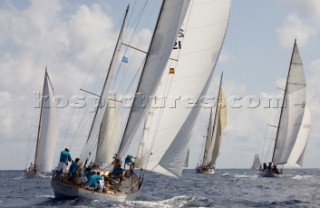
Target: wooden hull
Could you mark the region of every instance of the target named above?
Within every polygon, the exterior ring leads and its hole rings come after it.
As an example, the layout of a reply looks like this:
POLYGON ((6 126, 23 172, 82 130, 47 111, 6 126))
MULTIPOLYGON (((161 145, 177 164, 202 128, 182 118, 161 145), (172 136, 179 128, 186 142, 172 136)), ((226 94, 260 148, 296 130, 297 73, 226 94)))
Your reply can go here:
POLYGON ((196 169, 196 173, 211 174, 215 174, 215 168, 211 168, 198 166, 196 169))
POLYGON ((137 175, 134 172, 134 175, 128 179, 128 177, 122 182, 120 188, 116 191, 115 189, 114 191, 110 190, 106 192, 95 191, 87 189, 83 186, 82 187, 74 184, 70 183, 63 182, 58 180, 54 177, 52 177, 51 186, 53 190, 55 197, 60 199, 77 198, 83 198, 93 200, 109 200, 122 202, 125 201, 135 200, 139 193, 140 186, 140 182, 137 175))

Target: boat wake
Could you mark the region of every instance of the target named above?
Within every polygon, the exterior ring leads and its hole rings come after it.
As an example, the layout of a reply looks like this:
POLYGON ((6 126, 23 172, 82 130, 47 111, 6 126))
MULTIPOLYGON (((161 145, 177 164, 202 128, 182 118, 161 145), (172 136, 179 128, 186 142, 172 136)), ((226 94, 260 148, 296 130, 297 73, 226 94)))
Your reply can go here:
POLYGON ((297 175, 292 177, 291 178, 291 179, 302 180, 307 180, 311 178, 313 178, 313 176, 311 175, 297 175))
POLYGON ((127 201, 126 204, 127 205, 130 207, 165 207, 163 208, 170 207, 195 207, 204 206, 208 205, 208 199, 204 197, 192 196, 187 196, 183 195, 185 196, 177 196, 169 199, 158 201, 127 201))

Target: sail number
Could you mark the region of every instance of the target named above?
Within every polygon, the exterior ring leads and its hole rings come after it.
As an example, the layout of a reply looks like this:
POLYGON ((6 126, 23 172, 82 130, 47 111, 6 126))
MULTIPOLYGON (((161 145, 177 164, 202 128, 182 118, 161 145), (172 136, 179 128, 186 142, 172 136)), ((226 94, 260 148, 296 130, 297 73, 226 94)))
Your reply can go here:
POLYGON ((182 29, 180 29, 177 40, 176 41, 174 45, 173 49, 181 49, 182 47, 182 45, 181 40, 178 39, 182 39, 184 36, 184 30, 182 29))

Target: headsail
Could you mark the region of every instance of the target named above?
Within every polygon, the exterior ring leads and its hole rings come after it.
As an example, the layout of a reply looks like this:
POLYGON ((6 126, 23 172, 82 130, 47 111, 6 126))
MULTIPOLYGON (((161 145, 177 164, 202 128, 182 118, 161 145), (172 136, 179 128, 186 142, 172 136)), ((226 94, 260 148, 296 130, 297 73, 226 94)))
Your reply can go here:
POLYGON ((296 167, 298 166, 302 167, 303 163, 303 158, 304 154, 309 138, 311 127, 311 114, 309 109, 306 105, 302 123, 302 124, 299 131, 296 142, 288 159, 286 166, 296 167))
POLYGON ((287 163, 298 137, 298 135, 302 122, 305 110, 306 100, 306 83, 305 79, 303 66, 299 52, 295 41, 292 54, 284 95, 283 105, 281 109, 280 117, 274 150, 272 161, 275 164, 283 164, 287 163))
POLYGON ((200 107, 195 108, 184 106, 184 101, 181 96, 191 95, 196 98, 205 94, 219 56, 227 28, 231 4, 231 0, 193 0, 190 4, 187 14, 184 20, 176 46, 168 63, 155 95, 159 97, 166 97, 169 99, 175 99, 173 102, 174 106, 167 100, 166 105, 162 108, 150 108, 148 115, 148 119, 145 130, 143 143, 144 147, 143 153, 144 157, 144 165, 146 169, 172 176, 180 176, 182 172, 184 161, 186 157, 191 130, 200 107), (180 95, 180 100, 175 98, 180 95))
POLYGON ((145 114, 150 105, 150 97, 153 93, 161 77, 161 75, 169 57, 180 27, 181 25, 181 21, 184 17, 189 4, 189 0, 164 0, 162 4, 155 30, 148 51, 146 60, 139 82, 136 95, 134 99, 129 117, 119 151, 119 154, 122 158, 126 153, 136 132, 139 125, 140 125, 145 114))
MULTIPOLYGON (((108 137, 106 132, 109 122, 101 122, 106 116, 106 108, 111 106, 109 104, 102 107, 100 105, 102 101, 106 101, 108 103, 110 87, 116 72, 116 64, 119 57, 120 49, 122 41, 123 32, 126 19, 128 13, 129 7, 127 7, 123 20, 119 34, 118 38, 113 54, 102 90, 99 101, 92 124, 90 129, 88 138, 85 146, 82 151, 80 159, 81 162, 84 162, 91 153, 92 149, 96 149, 95 148, 99 142, 99 145, 106 145, 107 143, 111 143, 118 148, 119 146, 118 142, 113 138, 108 137), (110 140, 114 139, 114 141, 110 140)), ((103 151, 108 147, 105 146, 100 148, 96 154, 98 155, 98 162, 103 163, 112 159, 107 156, 103 151)))
POLYGON ((45 73, 43 89, 42 96, 41 110, 38 130, 37 143, 35 154, 35 162, 34 162, 36 170, 39 173, 51 172, 52 170, 53 161, 54 153, 58 135, 58 118, 57 114, 56 105, 54 101, 54 90, 50 81, 49 76, 46 69, 45 73))

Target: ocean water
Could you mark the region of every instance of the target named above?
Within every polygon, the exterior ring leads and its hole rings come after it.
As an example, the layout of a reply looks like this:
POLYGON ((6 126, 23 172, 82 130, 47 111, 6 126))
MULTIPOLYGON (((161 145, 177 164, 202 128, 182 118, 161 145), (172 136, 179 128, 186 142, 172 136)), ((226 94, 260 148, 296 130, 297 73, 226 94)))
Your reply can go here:
POLYGON ((194 170, 185 170, 181 179, 174 179, 152 173, 146 173, 143 187, 136 201, 118 202, 79 199, 67 200, 59 200, 55 199, 50 186, 50 177, 27 179, 22 177, 22 171, 0 171, 0 207, 84 207, 193 207, 320 207, 320 169, 297 169, 285 170, 285 175, 280 178, 263 178, 257 176, 257 171, 253 170, 235 169, 218 169, 214 175, 196 174, 194 170))

